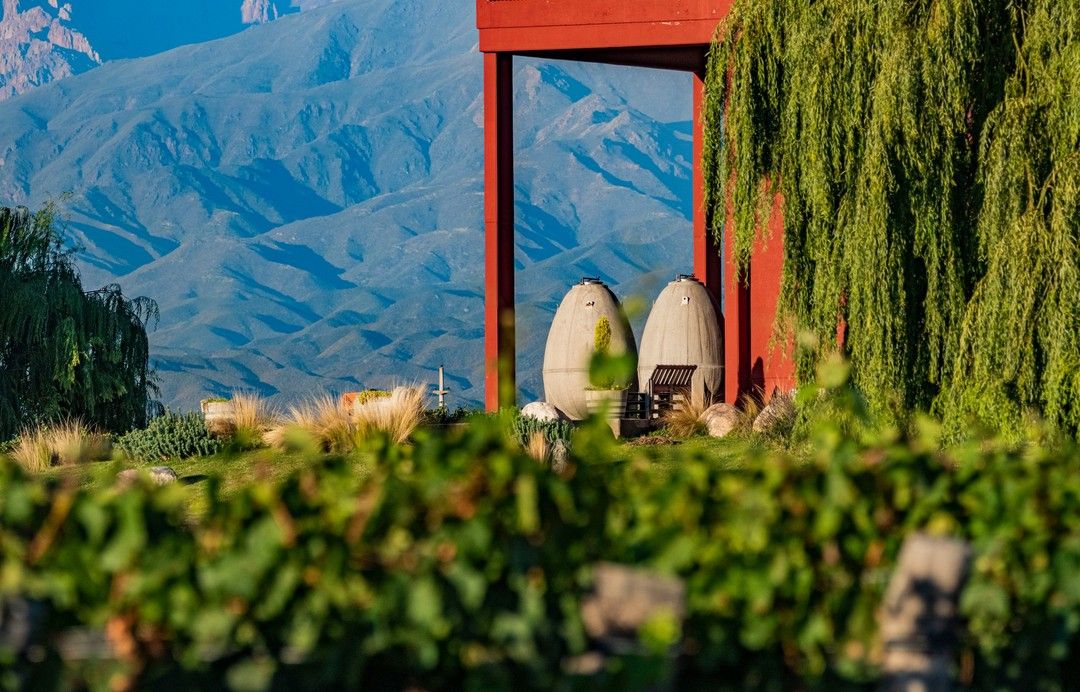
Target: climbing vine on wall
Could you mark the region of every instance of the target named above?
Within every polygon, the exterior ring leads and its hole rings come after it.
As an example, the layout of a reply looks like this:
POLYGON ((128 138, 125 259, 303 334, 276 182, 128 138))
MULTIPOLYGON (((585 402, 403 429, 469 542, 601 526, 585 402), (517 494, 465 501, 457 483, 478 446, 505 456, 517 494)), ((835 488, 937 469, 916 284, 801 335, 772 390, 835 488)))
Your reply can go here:
POLYGON ((745 269, 777 191, 783 195, 785 259, 779 319, 784 329, 815 334, 816 346, 799 353, 799 373, 805 378, 825 352, 837 349, 838 325, 847 329, 842 346, 853 364, 853 379, 876 409, 933 408, 957 426, 975 416, 1002 429, 1016 429, 1030 410, 1076 435, 1080 428, 1080 3, 1052 0, 739 0, 720 31, 709 61, 706 171, 714 234, 732 222, 736 257, 745 269))

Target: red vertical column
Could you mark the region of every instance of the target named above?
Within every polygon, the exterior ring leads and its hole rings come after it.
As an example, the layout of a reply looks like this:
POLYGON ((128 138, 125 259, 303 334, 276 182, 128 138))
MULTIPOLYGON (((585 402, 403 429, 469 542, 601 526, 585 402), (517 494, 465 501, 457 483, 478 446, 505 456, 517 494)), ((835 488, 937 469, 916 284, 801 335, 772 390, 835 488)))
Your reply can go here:
POLYGON ((755 318, 750 339, 751 387, 767 399, 777 390, 784 392, 794 387, 795 381, 793 336, 775 332, 777 311, 781 289, 784 264, 784 228, 783 199, 778 193, 774 199, 766 233, 755 245, 752 261, 752 273, 754 280, 750 295, 751 311, 755 318))
POLYGON ((694 274, 701 281, 720 304, 723 292, 720 249, 713 236, 708 223, 709 216, 705 206, 706 184, 703 164, 704 156, 704 107, 705 87, 704 74, 695 74, 693 88, 693 220, 694 274))
POLYGON ((739 394, 747 390, 749 379, 749 293, 748 282, 736 281, 737 273, 728 242, 724 244, 725 254, 721 256, 721 249, 710 229, 709 214, 705 204, 706 186, 703 162, 705 137, 704 108, 705 88, 704 75, 697 72, 694 76, 693 91, 694 206, 693 215, 694 272, 723 308, 723 330, 725 346, 725 400, 730 403, 738 402, 739 394))
POLYGON ((485 161, 485 406, 490 411, 516 404, 515 337, 513 118, 513 99, 512 54, 489 53, 484 55, 485 161))
POLYGON ((725 401, 732 404, 738 403, 742 395, 751 391, 751 323, 750 276, 749 269, 741 270, 735 257, 733 232, 734 226, 732 216, 728 214, 724 237, 723 271, 725 328, 725 401))

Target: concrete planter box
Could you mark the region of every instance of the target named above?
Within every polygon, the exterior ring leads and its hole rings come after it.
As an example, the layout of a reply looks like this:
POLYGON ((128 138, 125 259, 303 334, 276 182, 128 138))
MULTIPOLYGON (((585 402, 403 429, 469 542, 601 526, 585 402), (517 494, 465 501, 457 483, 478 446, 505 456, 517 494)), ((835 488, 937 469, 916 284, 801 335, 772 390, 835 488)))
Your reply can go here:
POLYGON ((207 429, 211 434, 221 437, 231 435, 235 430, 235 411, 233 402, 227 401, 203 400, 200 405, 207 429))
POLYGON ((585 390, 585 401, 589 415, 604 415, 615 436, 620 437, 622 433, 621 421, 625 413, 628 394, 628 389, 620 389, 616 390, 585 390))

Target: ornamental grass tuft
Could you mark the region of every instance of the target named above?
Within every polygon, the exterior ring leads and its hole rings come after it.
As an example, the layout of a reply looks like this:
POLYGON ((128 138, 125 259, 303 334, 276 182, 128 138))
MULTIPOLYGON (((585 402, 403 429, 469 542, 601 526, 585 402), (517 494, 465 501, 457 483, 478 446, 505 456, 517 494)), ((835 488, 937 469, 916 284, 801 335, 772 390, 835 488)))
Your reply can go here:
POLYGON ((39 472, 56 465, 71 465, 97 461, 109 458, 112 452, 112 444, 110 436, 88 429, 81 421, 69 421, 50 426, 41 426, 23 432, 17 439, 11 452, 11 457, 23 468, 32 472, 39 472))

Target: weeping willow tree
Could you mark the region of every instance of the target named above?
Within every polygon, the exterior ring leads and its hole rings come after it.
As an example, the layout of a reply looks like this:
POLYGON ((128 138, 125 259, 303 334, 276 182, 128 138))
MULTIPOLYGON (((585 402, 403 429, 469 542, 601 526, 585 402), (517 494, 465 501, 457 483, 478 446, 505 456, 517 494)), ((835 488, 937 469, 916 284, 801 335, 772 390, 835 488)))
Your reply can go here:
POLYGON ((1075 435, 1080 429, 1080 2, 1057 0, 738 0, 711 53, 706 108, 706 173, 714 234, 731 222, 736 256, 745 270, 777 191, 783 195, 785 260, 778 327, 784 331, 814 334, 816 346, 799 353, 799 375, 805 379, 825 352, 842 348, 851 360, 854 381, 878 410, 933 409, 957 426, 975 416, 1004 430, 1016 430, 1032 410, 1075 435))
POLYGON ((147 321, 156 318, 156 305, 146 298, 126 299, 116 285, 85 293, 70 253, 65 250, 55 229, 52 206, 32 215, 25 211, 0 208, 0 439, 9 439, 25 427, 66 418, 77 419, 117 433, 144 424, 155 389, 148 363, 147 321))

